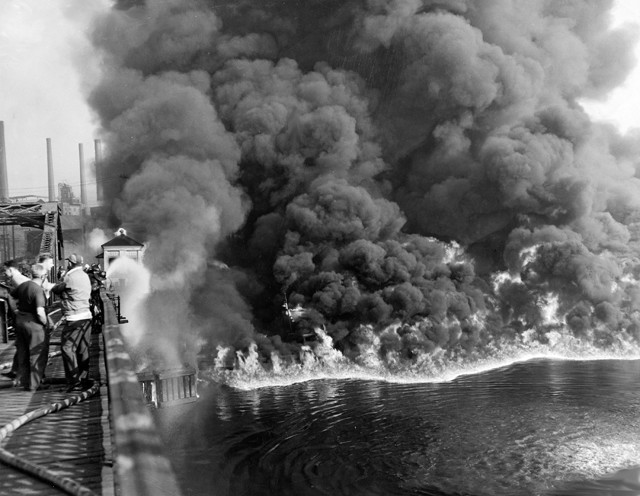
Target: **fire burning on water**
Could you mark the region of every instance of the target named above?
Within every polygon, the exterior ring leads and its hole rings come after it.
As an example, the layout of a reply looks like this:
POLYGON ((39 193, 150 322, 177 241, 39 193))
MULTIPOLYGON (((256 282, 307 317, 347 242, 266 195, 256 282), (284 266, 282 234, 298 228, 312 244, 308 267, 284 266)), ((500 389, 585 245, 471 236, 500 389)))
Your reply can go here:
POLYGON ((283 386, 317 379, 351 379, 374 380, 399 383, 448 382, 464 375, 474 374, 508 366, 514 363, 535 359, 590 360, 629 359, 640 359, 637 343, 623 338, 612 346, 603 349, 560 330, 548 331, 545 343, 540 342, 533 330, 522 333, 517 341, 498 343, 490 349, 462 356, 439 350, 435 353, 424 352, 409 364, 396 353, 381 353, 380 340, 374 340, 367 349, 363 349, 357 360, 353 360, 335 349, 331 340, 322 330, 317 330, 319 339, 317 345, 300 347, 297 356, 284 358, 274 352, 266 361, 253 344, 244 354, 231 348, 219 347, 215 361, 212 367, 201 370, 201 378, 227 384, 240 389, 252 389, 264 387, 283 386), (230 357, 233 367, 229 369, 230 357))
POLYGON ((631 43, 636 35, 629 27, 609 28, 609 2, 362 0, 256 1, 122 0, 97 23, 92 37, 104 60, 104 75, 90 97, 104 130, 107 176, 128 178, 104 184, 116 217, 149 246, 144 259, 151 276, 145 305, 149 326, 148 347, 158 331, 184 361, 223 356, 241 369, 277 371, 329 363, 338 370, 375 370, 398 374, 458 369, 459 365, 542 354, 634 354, 640 334, 640 187, 637 137, 590 120, 579 99, 604 95, 622 81, 634 63, 631 43), (294 326, 281 309, 297 312, 294 326))

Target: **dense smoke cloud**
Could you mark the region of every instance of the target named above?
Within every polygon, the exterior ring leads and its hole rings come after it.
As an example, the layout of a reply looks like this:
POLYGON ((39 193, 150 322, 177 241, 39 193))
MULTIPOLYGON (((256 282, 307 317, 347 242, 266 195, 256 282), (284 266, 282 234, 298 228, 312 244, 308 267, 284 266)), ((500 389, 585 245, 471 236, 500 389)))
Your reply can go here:
POLYGON ((255 342, 263 354, 292 352, 286 339, 322 326, 339 349, 355 359, 369 344, 410 361, 418 353, 442 349, 467 351, 551 321, 543 308, 558 300, 554 322, 578 336, 606 329, 609 335, 638 333, 637 253, 640 213, 637 135, 620 136, 614 129, 590 121, 578 98, 601 96, 623 81, 633 64, 634 30, 608 28, 610 1, 495 0, 490 2, 413 0, 281 1, 149 0, 145 2, 121 2, 95 26, 94 41, 104 55, 105 73, 90 100, 100 116, 108 149, 108 193, 114 200, 114 215, 148 243, 147 263, 152 273, 150 305, 154 313, 178 315, 201 349, 213 354, 217 344, 245 351, 255 342), (281 312, 284 302, 302 314, 294 327, 281 312))

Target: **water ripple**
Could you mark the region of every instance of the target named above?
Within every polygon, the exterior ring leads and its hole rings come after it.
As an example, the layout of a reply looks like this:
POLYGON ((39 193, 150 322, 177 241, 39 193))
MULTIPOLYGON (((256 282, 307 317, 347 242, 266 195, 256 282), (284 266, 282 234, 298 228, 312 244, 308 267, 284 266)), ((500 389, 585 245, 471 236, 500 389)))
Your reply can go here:
POLYGON ((204 394, 186 420, 172 418, 172 429, 181 435, 170 440, 175 445, 183 442, 183 449, 172 450, 177 467, 189 467, 182 483, 192 489, 188 494, 207 494, 206 481, 220 488, 220 495, 411 495, 452 495, 501 496, 571 494, 570 483, 589 488, 623 482, 601 481, 608 474, 640 465, 639 391, 640 365, 637 361, 562 361, 536 360, 474 375, 462 376, 448 383, 394 384, 379 381, 343 380, 312 381, 288 386, 245 391, 219 386, 204 394), (193 470, 204 457, 211 462, 193 478, 193 470))

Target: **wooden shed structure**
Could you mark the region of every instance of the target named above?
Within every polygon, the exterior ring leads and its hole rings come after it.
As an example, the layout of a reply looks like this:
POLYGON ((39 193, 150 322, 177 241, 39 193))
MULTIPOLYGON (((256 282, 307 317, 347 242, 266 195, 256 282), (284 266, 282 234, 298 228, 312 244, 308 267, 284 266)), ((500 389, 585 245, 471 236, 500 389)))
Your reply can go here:
POLYGON ((143 254, 145 246, 141 243, 132 238, 127 235, 125 230, 121 228, 118 231, 115 237, 101 245, 103 251, 102 253, 104 268, 104 270, 108 272, 110 264, 116 259, 120 257, 125 257, 133 260, 138 263, 142 263, 143 254))

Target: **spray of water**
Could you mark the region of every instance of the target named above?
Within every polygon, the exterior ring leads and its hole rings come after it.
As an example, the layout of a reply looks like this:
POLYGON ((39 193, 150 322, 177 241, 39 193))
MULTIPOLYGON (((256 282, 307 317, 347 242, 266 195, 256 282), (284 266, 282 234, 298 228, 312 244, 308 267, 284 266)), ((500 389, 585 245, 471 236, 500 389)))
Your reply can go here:
MULTIPOLYGON (((122 334, 131 350, 138 350, 146 348, 144 341, 145 337, 155 334, 148 329, 148 323, 144 306, 149 294, 150 289, 149 285, 150 275, 146 268, 132 259, 120 256, 112 261, 107 271, 105 283, 109 292, 120 297, 120 313, 127 318, 128 323, 122 326, 122 334)), ((166 361, 175 361, 177 357, 170 357, 176 353, 170 347, 164 354, 169 356, 166 361)), ((139 361, 143 353, 137 353, 139 361)), ((146 361, 141 359, 143 367, 146 361)))

